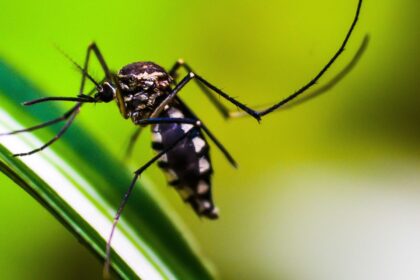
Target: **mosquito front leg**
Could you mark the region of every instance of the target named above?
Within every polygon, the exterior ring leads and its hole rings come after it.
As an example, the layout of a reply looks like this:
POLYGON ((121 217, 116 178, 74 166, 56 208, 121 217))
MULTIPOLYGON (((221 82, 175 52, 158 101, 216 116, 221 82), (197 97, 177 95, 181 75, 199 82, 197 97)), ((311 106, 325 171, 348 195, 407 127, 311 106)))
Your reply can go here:
MULTIPOLYGON (((91 44, 88 49, 83 69, 82 67, 81 67, 64 53, 66 57, 81 70, 82 74, 81 84, 78 97, 45 97, 23 103, 27 106, 49 101, 66 101, 77 102, 77 104, 62 116, 35 126, 3 134, 1 135, 9 135, 18 133, 31 131, 46 127, 62 121, 67 120, 66 122, 59 132, 49 141, 40 147, 28 152, 14 154, 14 156, 27 156, 43 150, 57 141, 69 128, 78 114, 83 103, 93 103, 97 100, 89 95, 93 94, 100 86, 87 72, 88 68, 90 53, 93 50, 97 56, 99 61, 104 63, 103 58, 95 44, 91 44), (90 80, 95 84, 96 88, 92 90, 87 94, 83 94, 86 78, 90 80)), ((105 73, 109 72, 108 68, 103 64, 105 73)))

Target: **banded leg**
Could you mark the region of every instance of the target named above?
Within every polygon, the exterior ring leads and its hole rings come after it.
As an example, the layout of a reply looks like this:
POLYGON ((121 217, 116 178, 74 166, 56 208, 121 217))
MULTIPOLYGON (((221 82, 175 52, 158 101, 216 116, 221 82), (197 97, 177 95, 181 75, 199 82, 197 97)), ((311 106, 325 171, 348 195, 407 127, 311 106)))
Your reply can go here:
MULTIPOLYGON (((176 90, 180 84, 181 88, 192 79, 197 79, 204 86, 210 89, 216 93, 241 109, 246 113, 251 116, 260 121, 262 116, 264 116, 272 112, 286 104, 297 97, 310 88, 319 80, 332 65, 341 54, 344 50, 351 35, 358 20, 362 3, 362 0, 359 0, 354 18, 352 23, 342 43, 339 48, 336 52, 324 67, 319 71, 317 75, 313 78, 306 84, 294 93, 285 98, 281 100, 277 103, 263 110, 259 111, 254 110, 243 104, 216 87, 212 84, 197 74, 191 71, 189 73, 177 86, 174 90, 163 103, 165 105, 169 103, 179 91, 180 89, 176 90)), ((164 109, 163 108, 157 108, 160 110, 164 109)))
POLYGON ((123 211, 134 188, 135 184, 139 177, 142 173, 144 171, 151 165, 155 162, 163 155, 168 152, 184 139, 190 135, 199 127, 199 123, 195 122, 193 127, 191 128, 184 134, 175 141, 168 147, 160 152, 156 155, 144 165, 140 168, 134 172, 134 176, 129 187, 124 195, 116 214, 114 217, 114 219, 109 237, 106 246, 106 257, 104 267, 104 278, 108 279, 109 277, 110 258, 111 250, 111 242, 117 225, 123 211))

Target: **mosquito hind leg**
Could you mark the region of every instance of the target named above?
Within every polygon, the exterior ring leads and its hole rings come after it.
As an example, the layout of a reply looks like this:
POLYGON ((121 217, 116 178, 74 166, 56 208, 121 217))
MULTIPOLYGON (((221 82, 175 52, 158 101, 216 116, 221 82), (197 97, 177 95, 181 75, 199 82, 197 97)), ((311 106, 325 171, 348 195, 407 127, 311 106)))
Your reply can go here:
MULTIPOLYGON (((358 20, 362 4, 362 0, 359 0, 353 20, 339 48, 330 59, 312 79, 294 93, 265 109, 257 111, 238 101, 199 75, 195 72, 181 60, 175 64, 170 72, 175 76, 177 69, 182 66, 186 68, 188 74, 177 86, 183 86, 193 79, 194 79, 205 88, 208 89, 203 91, 213 102, 215 97, 211 97, 211 93, 210 90, 228 101, 244 111, 247 114, 253 117, 258 121, 260 121, 262 117, 278 109, 296 98, 316 84, 317 82, 335 62, 339 56, 343 53, 352 34, 358 20)), ((225 116, 229 116, 229 111, 217 101, 216 103, 216 108, 225 116)), ((172 96, 168 96, 168 103, 171 101, 170 98, 175 98, 172 96)), ((173 91, 174 95, 176 95, 178 91, 173 91)))
MULTIPOLYGON (((206 87, 201 83, 196 80, 196 84, 200 89, 206 96, 219 112, 225 119, 232 118, 231 113, 227 107, 206 87)), ((182 59, 178 59, 169 72, 169 75, 175 79, 178 77, 178 71, 181 67, 183 68, 188 72, 194 72, 192 68, 182 59)))
MULTIPOLYGON (((359 62, 366 49, 368 45, 370 40, 369 35, 365 35, 365 36, 361 44, 351 60, 344 68, 329 81, 322 86, 311 92, 301 98, 297 99, 286 104, 274 112, 278 112, 293 108, 304 103, 309 101, 329 91, 349 74, 359 62)), ((246 112, 240 111, 235 112, 230 112, 232 117, 238 118, 247 116, 246 112)), ((256 107, 259 112, 263 108, 265 108, 269 105, 260 105, 256 107)))
POLYGON ((129 143, 127 147, 125 152, 124 159, 127 160, 131 155, 135 144, 140 135, 142 128, 140 127, 138 127, 132 134, 130 138, 129 143))
MULTIPOLYGON (((200 119, 201 123, 201 127, 203 130, 224 155, 225 157, 233 167, 237 168, 238 165, 234 159, 223 145, 212 133, 202 121, 200 119)), ((199 119, 195 113, 187 106, 179 96, 177 96, 176 101, 182 106, 183 110, 187 111, 188 113, 194 117, 194 118, 199 119)))

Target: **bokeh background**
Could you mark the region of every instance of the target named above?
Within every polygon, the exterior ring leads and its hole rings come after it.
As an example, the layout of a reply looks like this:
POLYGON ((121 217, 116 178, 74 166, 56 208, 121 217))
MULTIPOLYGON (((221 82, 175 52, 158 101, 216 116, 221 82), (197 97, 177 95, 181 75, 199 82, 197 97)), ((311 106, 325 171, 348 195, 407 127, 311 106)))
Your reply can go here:
MULTIPOLYGON (((221 219, 215 222, 197 219, 193 212, 181 202, 177 194, 166 187, 164 178, 156 166, 147 173, 194 234, 202 249, 212 261, 221 279, 420 279, 420 89, 419 74, 420 2, 415 0, 393 1, 366 0, 359 23, 346 51, 320 82, 319 86, 328 81, 350 61, 367 32, 371 35, 370 45, 356 68, 341 82, 327 93, 294 109, 269 115, 259 124, 247 118, 225 122, 193 84, 182 95, 237 159, 240 166, 237 170, 232 169, 217 150, 213 149, 215 199, 221 211, 221 219)), ((0 55, 38 87, 54 96, 72 96, 78 91, 80 77, 73 67, 53 46, 57 45, 77 61, 82 63, 87 45, 95 39, 113 70, 136 60, 152 60, 168 68, 181 56, 203 76, 247 104, 265 104, 280 100, 310 80, 337 49, 354 15, 357 0, 338 1, 211 1, 42 1, 1 1, 0 6, 0 55)), ((6 177, 0 174, 0 251, 0 279, 100 279, 102 264, 35 201, 6 177)), ((133 127, 131 123, 122 119, 114 105, 86 106, 76 122, 92 132, 113 155, 121 157, 133 127)), ((124 168, 136 168, 152 156, 148 135, 144 135, 137 147, 134 155, 124 168)), ((98 78, 102 77, 99 68, 94 66, 91 73, 98 78)))

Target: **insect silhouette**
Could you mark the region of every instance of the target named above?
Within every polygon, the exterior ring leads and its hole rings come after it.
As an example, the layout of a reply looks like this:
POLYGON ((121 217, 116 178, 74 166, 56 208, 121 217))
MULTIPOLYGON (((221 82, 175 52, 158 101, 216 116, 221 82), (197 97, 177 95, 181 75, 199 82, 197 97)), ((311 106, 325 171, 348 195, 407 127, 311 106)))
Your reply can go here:
POLYGON ((111 72, 104 58, 97 45, 93 43, 88 47, 83 67, 72 61, 82 74, 81 84, 79 94, 75 97, 47 97, 25 102, 26 106, 48 101, 63 101, 76 102, 76 105, 60 117, 32 127, 3 134, 8 135, 36 130, 59 122, 66 121, 64 125, 56 136, 42 146, 29 152, 16 154, 13 156, 27 156, 40 151, 51 145, 61 137, 71 125, 85 103, 107 103, 115 101, 123 118, 130 119, 138 128, 131 138, 128 150, 130 152, 142 128, 146 126, 151 126, 152 132, 152 148, 156 151, 156 155, 134 172, 134 176, 123 198, 115 216, 107 243, 105 270, 109 270, 112 237, 123 210, 140 175, 151 165, 156 162, 167 176, 168 184, 174 187, 179 193, 184 201, 188 203, 198 216, 213 219, 218 218, 218 211, 213 201, 211 189, 212 164, 210 159, 208 137, 223 154, 232 166, 238 166, 228 151, 201 120, 183 101, 179 94, 184 87, 191 81, 195 81, 201 90, 210 100, 223 117, 228 118, 237 115, 222 104, 219 97, 235 105, 245 114, 254 118, 259 122, 266 115, 289 103, 313 86, 324 74, 336 60, 344 50, 358 20, 362 2, 359 0, 353 21, 344 39, 339 48, 328 62, 313 79, 288 97, 263 110, 254 110, 227 94, 198 74, 186 63, 182 60, 178 60, 169 71, 152 62, 137 62, 129 64, 123 67, 116 73, 111 72), (104 79, 98 82, 88 73, 89 63, 92 54, 96 56, 104 73, 104 79), (94 90, 84 93, 87 79, 95 85, 94 90), (177 82, 178 73, 183 68, 188 73, 177 82))

